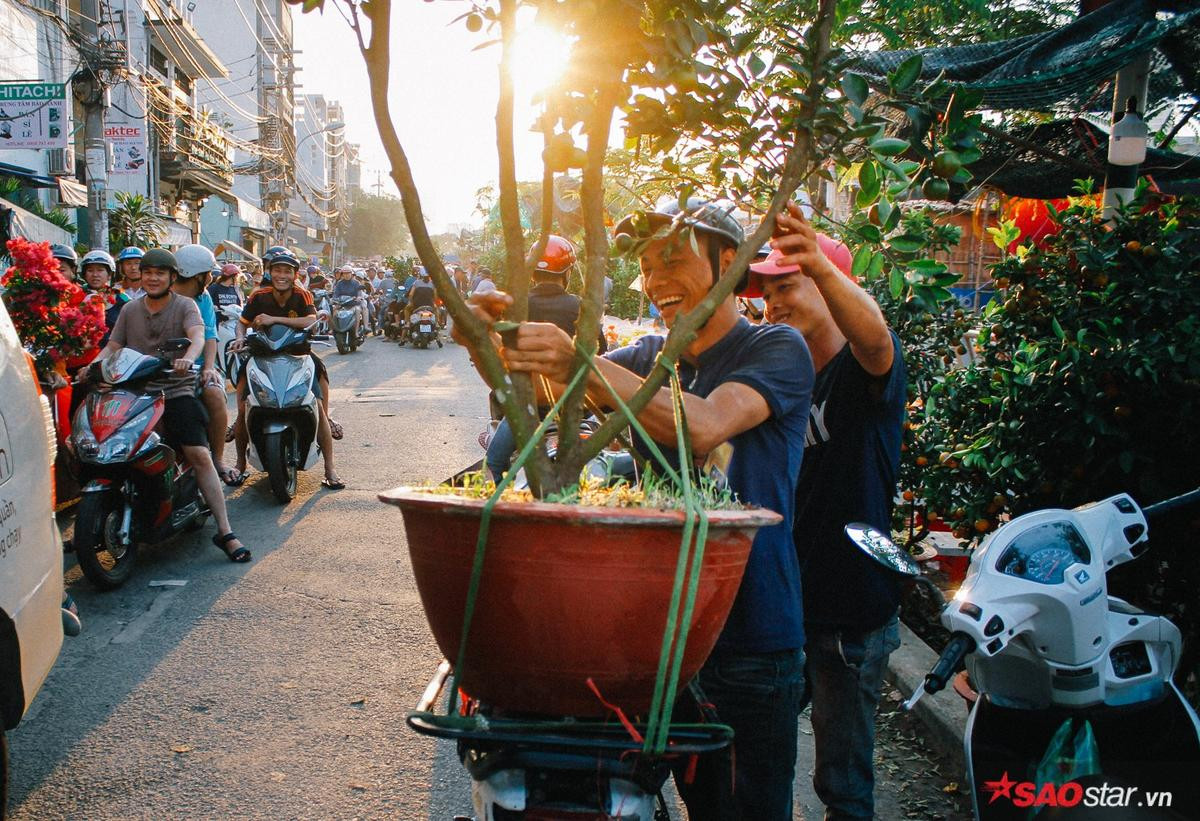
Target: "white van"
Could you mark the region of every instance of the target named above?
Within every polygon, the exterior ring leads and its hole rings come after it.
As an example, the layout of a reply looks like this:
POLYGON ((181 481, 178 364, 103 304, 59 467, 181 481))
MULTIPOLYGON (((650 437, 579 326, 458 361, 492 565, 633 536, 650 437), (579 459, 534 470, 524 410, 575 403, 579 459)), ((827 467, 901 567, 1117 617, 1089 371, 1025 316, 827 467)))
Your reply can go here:
POLYGON ((57 658, 63 639, 63 563, 61 538, 55 521, 52 479, 55 441, 48 403, 41 393, 30 360, 22 347, 4 304, 0 301, 0 722, 0 768, 0 818, 7 804, 7 743, 3 734, 18 724, 57 658))

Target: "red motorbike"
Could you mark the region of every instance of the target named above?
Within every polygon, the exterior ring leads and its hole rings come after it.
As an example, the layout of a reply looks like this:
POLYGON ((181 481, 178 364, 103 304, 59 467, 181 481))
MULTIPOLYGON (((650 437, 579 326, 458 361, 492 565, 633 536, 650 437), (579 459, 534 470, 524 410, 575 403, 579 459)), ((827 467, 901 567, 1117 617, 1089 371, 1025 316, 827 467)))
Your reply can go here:
MULTIPOLYGON (((83 574, 99 589, 116 589, 131 576, 139 544, 161 542, 185 529, 194 530, 202 525, 210 513, 200 494, 193 470, 164 442, 158 429, 166 403, 161 391, 146 391, 146 383, 172 369, 171 352, 166 349, 151 357, 126 348, 94 366, 89 377, 98 383, 75 412, 69 442, 79 468, 82 488, 75 526, 74 549, 83 574)), ((187 340, 172 341, 172 348, 184 349, 187 340)))

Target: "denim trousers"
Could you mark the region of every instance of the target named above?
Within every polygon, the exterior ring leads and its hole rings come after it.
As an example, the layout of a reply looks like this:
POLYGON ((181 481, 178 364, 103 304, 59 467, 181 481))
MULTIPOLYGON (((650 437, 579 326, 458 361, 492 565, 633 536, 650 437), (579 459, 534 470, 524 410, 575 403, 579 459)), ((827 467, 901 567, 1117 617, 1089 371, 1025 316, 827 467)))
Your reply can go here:
POLYGON ((495 482, 499 483, 509 467, 516 447, 515 439, 508 421, 504 419, 498 425, 488 446, 485 460, 495 482))
POLYGON ((811 717, 815 747, 814 790, 826 808, 825 819, 829 821, 848 819, 872 819, 874 811, 873 795, 874 783, 873 757, 876 711, 883 674, 889 654, 899 646, 898 620, 896 616, 876 630, 864 631, 806 625, 807 678, 811 689, 811 717))
POLYGON ((699 757, 691 774, 686 760, 673 769, 677 787, 688 809, 688 821, 788 821, 792 818, 793 788, 798 732, 798 718, 805 688, 804 651, 799 649, 761 654, 723 654, 709 658, 693 683, 693 694, 684 693, 674 713, 677 721, 696 721, 701 714, 696 701, 714 707, 717 721, 731 726, 735 734, 732 747, 699 757))

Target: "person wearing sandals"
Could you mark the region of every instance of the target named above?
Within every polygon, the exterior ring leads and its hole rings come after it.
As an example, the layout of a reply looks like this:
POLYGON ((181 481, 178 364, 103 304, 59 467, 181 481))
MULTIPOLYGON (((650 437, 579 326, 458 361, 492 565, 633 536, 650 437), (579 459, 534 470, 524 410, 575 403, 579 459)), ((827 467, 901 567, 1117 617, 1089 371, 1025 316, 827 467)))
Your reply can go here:
MULTIPOLYGON (((229 343, 229 351, 240 351, 244 348, 246 331, 251 328, 263 329, 277 323, 298 329, 308 328, 317 321, 316 310, 311 293, 294 285, 300 266, 298 258, 284 246, 273 246, 267 250, 263 259, 264 273, 270 277, 269 284, 254 291, 246 301, 236 332, 236 338, 229 343)), ((341 429, 328 416, 329 383, 327 372, 322 359, 310 353, 316 367, 318 403, 320 414, 317 437, 324 463, 325 477, 322 481, 322 487, 335 490, 346 487, 334 469, 333 440, 341 438, 341 429)), ((234 427, 237 452, 236 467, 240 480, 244 480, 247 468, 248 435, 245 424, 245 410, 248 388, 244 369, 239 377, 237 389, 238 412, 234 427)))
POLYGON ((194 470, 200 491, 219 529, 212 542, 233 562, 249 562, 252 555, 232 531, 218 474, 208 445, 206 409, 196 395, 196 375, 192 369, 204 347, 204 323, 195 300, 174 293, 171 287, 179 274, 179 263, 170 251, 159 248, 148 251, 142 259, 142 286, 145 295, 128 303, 118 316, 107 344, 99 353, 97 360, 105 358, 126 347, 144 354, 153 355, 170 339, 188 338, 189 345, 185 352, 174 360, 174 371, 149 385, 163 389, 165 404, 162 420, 165 440, 180 451, 186 461, 194 470))

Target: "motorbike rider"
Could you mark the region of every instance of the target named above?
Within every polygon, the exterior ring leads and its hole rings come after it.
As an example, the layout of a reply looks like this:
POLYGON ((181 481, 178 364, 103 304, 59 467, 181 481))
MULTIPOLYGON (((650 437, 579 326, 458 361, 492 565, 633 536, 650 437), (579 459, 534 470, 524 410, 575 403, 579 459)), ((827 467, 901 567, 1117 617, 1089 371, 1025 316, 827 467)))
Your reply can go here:
POLYGON ((77 280, 78 276, 78 258, 76 253, 71 247, 61 244, 53 244, 50 246, 51 256, 58 261, 63 274, 68 280, 73 281, 77 280))
POLYGON ((185 337, 190 341, 187 350, 175 359, 171 374, 149 384, 161 387, 166 398, 162 421, 166 441, 180 451, 187 463, 193 467, 199 489, 216 522, 218 531, 211 541, 233 562, 250 562, 251 554, 231 529, 218 475, 208 446, 205 407, 195 395, 195 375, 190 371, 204 347, 204 324, 196 301, 174 293, 171 287, 179 274, 179 265, 174 255, 166 249, 151 249, 142 258, 142 285, 146 296, 130 303, 120 314, 109 341, 96 359, 102 359, 126 347, 147 355, 155 355, 166 340, 185 337))
POLYGON ((802 571, 807 663, 815 747, 814 790, 827 808, 826 818, 873 818, 873 757, 876 707, 888 655, 899 646, 900 578, 866 556, 843 532, 847 524, 860 521, 890 533, 907 392, 906 371, 898 336, 890 330, 877 303, 850 275, 851 255, 847 247, 814 231, 797 205, 793 203, 777 218, 779 229, 770 256, 752 267, 743 297, 763 296, 767 322, 789 325, 802 333, 810 349, 816 374, 804 458, 798 479, 794 536, 802 571))
POLYGON ((208 415, 208 436, 215 466, 222 481, 228 486, 235 487, 241 484, 242 478, 238 472, 224 463, 223 456, 228 418, 225 389, 225 380, 218 368, 218 337, 216 312, 212 296, 206 288, 211 277, 211 271, 216 265, 215 257, 209 249, 200 245, 185 245, 175 252, 180 274, 171 287, 175 293, 195 300, 204 322, 204 345, 202 353, 201 391, 200 396, 208 415))
MULTIPOLYGON (((245 334, 248 329, 264 330, 275 323, 298 329, 310 328, 316 321, 316 310, 310 292, 293 286, 300 267, 299 261, 290 250, 282 246, 272 246, 263 258, 265 273, 270 275, 270 284, 253 292, 243 309, 236 336, 229 346, 230 351, 241 351, 245 345, 245 334)), ((329 387, 327 371, 321 358, 310 352, 315 366, 316 382, 315 391, 318 395, 319 419, 317 436, 324 463, 325 478, 321 482, 325 488, 337 490, 345 487, 334 467, 333 440, 342 438, 342 427, 329 416, 328 407, 329 387)), ((245 424, 246 399, 248 389, 246 373, 242 368, 237 384, 238 414, 234 425, 237 450, 236 470, 243 478, 247 470, 248 431, 245 424)))
MULTIPOLYGON (((729 489, 742 501, 780 512, 783 523, 758 530, 736 601, 713 652, 694 681, 703 698, 735 732, 734 750, 699 757, 691 780, 676 772, 677 786, 692 819, 791 820, 798 719, 804 688, 804 642, 799 569, 791 529, 813 381, 812 361, 802 336, 785 325, 752 325, 739 316, 732 295, 723 301, 687 347, 679 365, 690 438, 696 457, 723 466, 729 489)), ((639 254, 648 297, 658 304, 669 326, 704 300, 745 236, 727 206, 691 199, 681 214, 678 202, 620 222, 615 232, 636 235, 635 224, 666 231, 667 236, 645 238, 639 254)), ((576 353, 573 339, 554 323, 523 323, 504 352, 509 370, 543 375, 558 393, 571 377, 576 353)), ((618 396, 628 401, 656 366, 666 337, 650 334, 595 361, 618 396)), ((651 438, 672 447, 677 434, 671 391, 661 389, 638 417, 651 438)), ((508 294, 475 294, 471 306, 482 319, 498 318, 512 301, 508 294)), ((589 398, 604 408, 615 404, 594 373, 587 381, 589 398)), ((695 704, 682 697, 676 713, 682 721, 695 704)))
MULTIPOLYGON (((575 248, 569 240, 557 235, 549 235, 542 255, 530 273, 534 284, 528 295, 528 320, 534 322, 551 322, 574 338, 582 301, 578 296, 568 293, 565 286, 577 260, 575 248)), ((508 420, 503 419, 499 424, 488 445, 486 463, 494 478, 498 483, 507 470, 516 446, 508 420)), ((599 337, 598 354, 607 352, 607 342, 602 332, 599 337)))
POLYGON ((145 252, 137 246, 126 246, 118 255, 116 259, 120 281, 119 285, 122 291, 132 300, 144 295, 140 285, 140 264, 145 252))
POLYGON ((123 307, 129 300, 128 296, 115 288, 113 284, 116 274, 116 264, 111 255, 101 249, 94 249, 86 254, 80 262, 85 288, 90 298, 102 301, 105 319, 106 332, 99 343, 101 347, 106 343, 119 314, 123 307))
POLYGON ((413 313, 420 308, 428 308, 431 312, 435 310, 436 293, 430 275, 423 267, 420 271, 420 276, 409 291, 405 313, 405 322, 408 323, 413 313))
POLYGON ((241 274, 241 270, 236 264, 227 263, 220 267, 216 280, 208 288, 208 292, 214 304, 218 308, 233 306, 240 306, 243 302, 242 294, 237 285, 238 278, 241 274))
POLYGON ((366 301, 364 294, 367 290, 361 280, 355 278, 353 269, 348 265, 343 265, 337 270, 332 292, 332 298, 353 297, 356 301, 356 306, 359 313, 361 326, 365 329, 369 328, 366 301))

